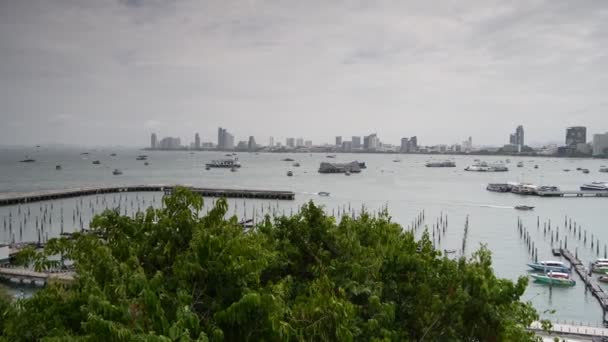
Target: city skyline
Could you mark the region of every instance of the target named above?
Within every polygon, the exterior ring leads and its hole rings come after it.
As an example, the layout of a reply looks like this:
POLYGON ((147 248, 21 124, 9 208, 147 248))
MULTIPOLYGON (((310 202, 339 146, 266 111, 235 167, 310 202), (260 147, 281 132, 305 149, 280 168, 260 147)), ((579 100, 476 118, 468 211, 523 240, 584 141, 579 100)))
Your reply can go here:
POLYGON ((605 40, 608 29, 608 14, 602 2, 573 3, 564 1, 506 2, 495 0, 433 5, 423 1, 360 4, 347 2, 329 3, 316 0, 296 4, 254 1, 236 7, 220 1, 155 1, 71 2, 50 0, 42 1, 2 1, 0 5, 0 100, 3 123, 0 127, 0 144, 30 145, 52 143, 141 146, 142 131, 190 139, 193 126, 205 140, 214 135, 214 126, 229 126, 235 136, 276 137, 281 141, 288 136, 331 142, 331 137, 376 131, 387 141, 398 143, 403 135, 418 134, 427 144, 458 143, 471 134, 479 144, 499 145, 515 123, 525 125, 529 144, 562 141, 563 127, 585 125, 589 136, 606 131, 608 104, 605 98, 608 45, 605 40))

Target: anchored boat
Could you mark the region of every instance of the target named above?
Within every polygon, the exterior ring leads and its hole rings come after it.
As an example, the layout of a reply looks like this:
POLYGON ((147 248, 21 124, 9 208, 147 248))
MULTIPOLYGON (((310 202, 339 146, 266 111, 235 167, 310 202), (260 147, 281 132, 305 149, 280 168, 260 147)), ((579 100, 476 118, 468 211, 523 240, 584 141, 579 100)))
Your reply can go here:
POLYGON ((213 168, 228 168, 232 169, 235 168, 239 168, 241 167, 240 163, 237 158, 233 158, 235 159, 228 159, 214 160, 211 162, 206 164, 206 167, 213 168))
POLYGON ((518 210, 533 210, 534 208, 533 206, 520 205, 513 207, 518 210))
POLYGON ((556 272, 551 271, 546 274, 542 275, 536 274, 532 274, 530 275, 536 282, 541 283, 553 285, 564 286, 573 286, 577 283, 572 279, 568 273, 556 272))
POLYGON ((536 271, 547 272, 547 271, 558 272, 568 273, 569 269, 563 262, 559 261, 541 261, 537 262, 529 263, 527 265, 531 268, 536 271))
POLYGON ((582 190, 585 191, 608 191, 608 183, 604 182, 593 182, 590 184, 585 184, 579 188, 582 190))

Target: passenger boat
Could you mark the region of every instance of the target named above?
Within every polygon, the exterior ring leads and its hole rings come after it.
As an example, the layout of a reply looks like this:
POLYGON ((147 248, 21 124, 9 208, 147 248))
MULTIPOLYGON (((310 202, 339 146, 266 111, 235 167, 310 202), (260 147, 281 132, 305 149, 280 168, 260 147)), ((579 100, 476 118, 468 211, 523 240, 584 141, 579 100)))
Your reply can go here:
POLYGON ((113 174, 114 175, 122 175, 122 171, 118 169, 116 169, 112 172, 113 174))
POLYGON ((513 207, 518 210, 533 210, 534 208, 533 206, 520 205, 513 207))
POLYGON ((328 192, 320 191, 322 192, 318 192, 319 197, 320 196, 324 196, 325 197, 330 196, 330 193, 328 192))
POLYGON ((206 163, 206 167, 215 168, 240 168, 241 166, 237 158, 233 158, 235 159, 230 159, 214 160, 210 163, 206 163))
POLYGON ((510 190, 509 185, 507 184, 505 184, 489 183, 486 188, 488 191, 499 192, 509 192, 510 190))
POLYGON ((563 262, 559 261, 540 261, 538 262, 530 263, 526 264, 531 268, 536 271, 546 272, 548 271, 559 272, 563 272, 568 273, 569 269, 563 262))
POLYGON ((579 188, 582 190, 585 191, 608 191, 608 183, 602 182, 593 182, 590 184, 585 184, 579 188))
POLYGON ((480 172, 504 172, 509 171, 507 167, 503 165, 488 165, 487 163, 483 162, 482 163, 478 163, 467 167, 464 169, 465 171, 480 172))
POLYGON ((287 174, 287 176, 291 177, 292 175, 293 177, 293 172, 292 171, 288 171, 287 174))
POLYGON ((568 273, 556 272, 551 271, 543 275, 535 274, 530 275, 536 282, 541 283, 553 285, 564 286, 573 286, 577 283, 572 279, 568 273))

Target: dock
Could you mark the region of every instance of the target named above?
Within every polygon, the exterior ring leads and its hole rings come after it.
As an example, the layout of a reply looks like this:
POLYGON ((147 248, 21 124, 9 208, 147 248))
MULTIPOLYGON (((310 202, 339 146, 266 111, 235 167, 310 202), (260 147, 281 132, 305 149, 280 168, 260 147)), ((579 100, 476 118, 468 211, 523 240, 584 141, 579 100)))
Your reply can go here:
MULTIPOLYGON (((128 192, 161 192, 170 193, 178 185, 136 185, 134 186, 89 187, 74 189, 56 190, 40 191, 24 193, 12 193, 0 194, 0 206, 20 204, 43 201, 85 196, 104 194, 128 192)), ((291 200, 295 200, 295 193, 290 191, 260 190, 226 189, 203 188, 188 186, 184 186, 195 192, 207 197, 222 197, 239 198, 262 199, 291 200)))
POLYGON ((536 191, 536 195, 543 197, 608 197, 608 191, 536 191))
POLYGON ((38 272, 31 270, 19 268, 0 267, 0 278, 11 280, 16 280, 22 283, 29 283, 34 284, 39 283, 46 284, 50 282, 69 283, 73 282, 75 273, 73 272, 38 272))
POLYGON ((571 266, 578 274, 583 281, 587 288, 598 301, 603 311, 603 321, 606 322, 606 313, 608 310, 608 294, 599 285, 594 279, 591 275, 591 273, 576 256, 572 254, 569 250, 562 248, 553 250, 554 254, 557 254, 557 250, 571 265, 571 266))

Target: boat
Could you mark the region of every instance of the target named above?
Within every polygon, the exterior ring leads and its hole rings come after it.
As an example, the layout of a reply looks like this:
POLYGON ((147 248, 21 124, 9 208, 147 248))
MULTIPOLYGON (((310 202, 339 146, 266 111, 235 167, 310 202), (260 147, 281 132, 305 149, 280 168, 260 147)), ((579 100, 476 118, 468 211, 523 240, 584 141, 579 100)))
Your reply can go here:
POLYGON ((235 159, 228 159, 214 160, 209 163, 206 164, 206 167, 215 168, 239 168, 241 167, 240 163, 237 158, 233 158, 235 159))
POLYGON ((513 207, 518 210, 533 210, 534 208, 533 206, 520 205, 513 207))
POLYGON ((589 174, 590 172, 591 171, 587 169, 583 169, 582 172, 585 174, 589 174))
POLYGON ((556 272, 552 271, 543 275, 535 274, 530 275, 536 282, 541 283, 553 285, 569 286, 573 286, 577 283, 572 279, 568 273, 556 272))
POLYGON ((595 273, 600 273, 604 274, 608 273, 608 263, 604 263, 593 263, 591 266, 591 271, 595 273))
POLYGON ((325 197, 330 196, 330 193, 328 192, 320 191, 322 192, 318 192, 319 197, 320 196, 324 196, 325 197))
POLYGON ((577 167, 576 170, 579 171, 584 170, 580 167, 577 167))
POLYGON ((230 170, 232 172, 236 172, 237 171, 237 167, 236 166, 232 166, 230 170))
POLYGON ((116 156, 116 153, 111 153, 110 156, 112 157, 116 156))
POLYGON ((517 167, 523 167, 524 165, 522 161, 521 161, 517 163, 517 167))
POLYGON ((327 155, 326 158, 336 158, 336 155, 327 155))
POLYGON ((589 184, 585 184, 579 188, 581 189, 579 190, 586 191, 608 191, 608 183, 604 182, 593 182, 589 184))
POLYGON ((206 170, 210 170, 211 168, 208 166, 205 167, 206 170))
POLYGON ((480 162, 482 163, 477 163, 470 166, 468 166, 464 169, 465 171, 478 172, 504 172, 509 171, 507 167, 503 165, 490 165, 485 162, 480 162))
POLYGON ((565 169, 562 171, 566 172, 570 172, 570 169, 565 169))
POLYGON ((100 163, 100 161, 98 160, 96 160, 92 162, 92 164, 97 165, 101 164, 100 163))
POLYGON ((364 162, 358 162, 360 170, 361 169, 366 169, 367 167, 366 168, 366 163, 364 162))
POLYGON ((394 159, 393 162, 398 163, 402 161, 399 159, 394 159))
POLYGON ((143 164, 146 166, 150 165, 149 164, 147 161, 143 164))
POLYGON ((537 165, 535 165, 534 168, 537 169, 540 167, 537 165))
POLYGON ((36 161, 35 159, 31 159, 30 158, 22 160, 19 162, 24 163, 32 163, 36 161))
POLYGON ((349 172, 348 170, 344 172, 345 176, 350 176, 351 175, 350 170, 349 172))
POLYGON ((83 152, 81 153, 79 154, 81 155, 89 155, 89 152, 83 152))
POLYGON ((293 177, 293 172, 292 171, 288 171, 287 174, 287 176, 291 177, 292 175, 293 177))
POLYGON ((534 270, 537 271, 548 272, 546 271, 563 272, 567 273, 570 271, 569 269, 563 262, 559 261, 540 261, 538 262, 528 263, 527 265, 534 270))
POLYGON ((300 167, 300 163, 296 162, 297 163, 293 163, 292 166, 296 167, 300 167))
POLYGON ((599 282, 608 283, 608 276, 599 276, 598 279, 599 282))
POLYGON ((486 188, 488 191, 499 192, 509 192, 510 190, 510 188, 508 184, 496 183, 489 183, 486 188))
POLYGON ((348 172, 349 173, 360 173, 361 171, 360 164, 356 161, 348 163, 333 163, 321 162, 318 172, 321 173, 344 173, 348 172))
POLYGON ((62 166, 60 165, 56 165, 56 170, 61 170, 62 168, 62 166))
POLYGON ((454 162, 450 161, 445 161, 441 162, 428 162, 424 165, 427 167, 456 167, 456 165, 454 162))
POLYGON ((112 172, 113 174, 114 175, 122 175, 122 171, 118 169, 116 169, 112 172))
POLYGON ((136 157, 136 160, 147 160, 147 155, 140 155, 136 157))
POLYGON ((606 173, 608 173, 608 167, 606 167, 602 166, 601 168, 600 166, 599 172, 606 173))
POLYGON ((289 158, 286 158, 282 159, 282 161, 285 161, 290 162, 295 160, 290 158, 289 158))

